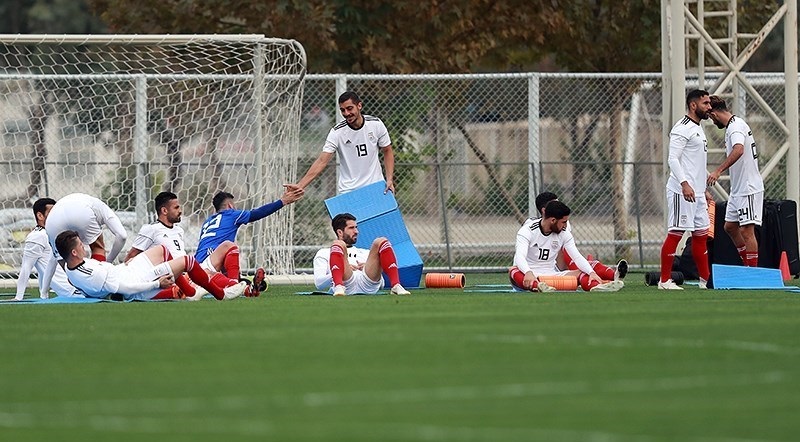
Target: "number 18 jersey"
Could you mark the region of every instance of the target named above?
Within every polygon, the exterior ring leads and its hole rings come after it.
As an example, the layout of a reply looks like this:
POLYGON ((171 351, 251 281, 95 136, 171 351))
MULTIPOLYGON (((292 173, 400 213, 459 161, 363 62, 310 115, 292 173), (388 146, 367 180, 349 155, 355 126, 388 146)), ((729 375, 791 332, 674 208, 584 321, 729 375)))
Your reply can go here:
POLYGON ((329 133, 322 152, 336 153, 338 157, 338 164, 337 168, 338 176, 337 193, 344 193, 384 180, 379 157, 379 150, 392 144, 387 129, 380 119, 367 115, 363 115, 364 123, 360 129, 352 129, 344 120, 333 127, 329 133))
POLYGON ((528 219, 517 232, 514 264, 523 272, 532 271, 536 275, 551 275, 557 273, 556 259, 561 249, 568 245, 574 245, 574 238, 571 232, 566 229, 558 233, 552 232, 548 234, 543 233, 540 226, 542 219, 528 219))

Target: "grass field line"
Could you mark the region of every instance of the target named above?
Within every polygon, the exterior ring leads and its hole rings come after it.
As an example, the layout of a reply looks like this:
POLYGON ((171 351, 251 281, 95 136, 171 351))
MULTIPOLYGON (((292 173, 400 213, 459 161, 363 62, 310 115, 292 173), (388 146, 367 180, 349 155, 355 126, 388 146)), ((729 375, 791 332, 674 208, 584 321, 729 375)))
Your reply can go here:
POLYGON ((697 348, 701 349, 716 348, 793 356, 800 355, 800 348, 787 347, 771 343, 733 340, 714 340, 671 338, 633 338, 599 337, 595 336, 585 337, 534 335, 513 335, 481 334, 474 337, 475 341, 515 344, 563 344, 587 346, 628 348, 639 347, 650 347, 654 346, 672 348, 697 348))

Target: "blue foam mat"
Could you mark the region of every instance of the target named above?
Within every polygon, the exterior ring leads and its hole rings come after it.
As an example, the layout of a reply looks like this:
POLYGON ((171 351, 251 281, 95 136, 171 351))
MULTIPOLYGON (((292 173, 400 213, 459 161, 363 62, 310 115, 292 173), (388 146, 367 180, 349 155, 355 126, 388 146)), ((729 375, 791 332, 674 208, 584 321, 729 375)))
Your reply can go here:
POLYGON ((167 302, 182 301, 180 300, 167 299, 147 300, 129 300, 119 301, 108 299, 95 298, 63 297, 57 296, 49 299, 43 299, 36 297, 25 298, 22 300, 18 301, 10 299, 0 301, 0 305, 43 305, 66 304, 93 304, 106 302, 115 303, 140 302, 167 302))
POLYGON ((780 270, 768 268, 713 264, 712 267, 712 277, 714 289, 725 290, 737 289, 756 290, 786 290, 780 270))
MULTIPOLYGON (((308 291, 295 292, 296 295, 311 296, 332 296, 332 292, 312 291, 308 292, 308 291)), ((372 296, 385 295, 389 293, 385 291, 380 291, 374 294, 366 293, 359 293, 349 294, 346 296, 372 296)))

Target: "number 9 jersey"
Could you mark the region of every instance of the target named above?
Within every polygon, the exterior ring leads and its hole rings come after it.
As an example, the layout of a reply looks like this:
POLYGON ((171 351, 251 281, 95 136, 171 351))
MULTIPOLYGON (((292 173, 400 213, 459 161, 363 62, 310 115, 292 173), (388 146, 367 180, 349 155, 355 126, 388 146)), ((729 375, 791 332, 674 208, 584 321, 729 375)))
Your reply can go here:
POLYGON ((379 149, 392 145, 387 129, 379 118, 363 114, 364 123, 360 129, 353 129, 344 120, 333 127, 329 133, 322 152, 337 154, 338 158, 337 172, 338 176, 337 193, 344 193, 384 180, 379 157, 379 149))

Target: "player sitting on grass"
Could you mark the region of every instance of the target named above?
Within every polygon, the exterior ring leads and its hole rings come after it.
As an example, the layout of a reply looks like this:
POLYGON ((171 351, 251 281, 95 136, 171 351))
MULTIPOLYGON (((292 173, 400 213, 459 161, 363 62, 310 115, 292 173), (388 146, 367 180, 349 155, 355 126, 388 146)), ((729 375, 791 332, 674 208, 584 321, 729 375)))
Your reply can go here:
POLYGON ((369 250, 354 247, 358 234, 356 219, 352 214, 344 213, 335 216, 332 221, 332 226, 337 238, 329 248, 320 249, 315 256, 313 263, 315 284, 318 290, 332 290, 335 297, 358 293, 375 294, 383 286, 382 271, 387 274, 391 287, 390 293, 398 295, 407 295, 411 294, 399 283, 399 274, 395 255, 390 242, 384 237, 379 237, 374 240, 369 250))
POLYGON ((569 275, 576 276, 581 287, 586 291, 617 291, 625 285, 621 280, 604 282, 578 250, 572 235, 566 228, 571 210, 561 201, 551 201, 546 205, 542 218, 528 219, 517 232, 514 265, 509 271, 509 278, 514 289, 547 292, 554 291, 554 288, 539 280, 537 276, 554 275, 569 275), (579 270, 560 271, 556 266, 556 258, 562 249, 568 253, 579 270))
POLYGON ((188 274, 190 279, 213 295, 217 300, 232 299, 242 295, 247 286, 245 282, 223 289, 211 283, 206 273, 191 256, 186 255, 178 258, 173 258, 164 246, 153 247, 131 259, 128 263, 116 265, 86 257, 84 245, 76 231, 67 230, 59 234, 55 240, 57 252, 65 259, 67 276, 74 286, 82 290, 88 297, 105 298, 112 294, 119 294, 125 299, 147 300, 156 299, 174 299, 174 278, 184 272, 188 274))
MULTIPOLYGON (((628 262, 624 259, 619 260, 615 268, 607 267, 598 260, 593 260, 589 257, 588 261, 597 274, 605 280, 612 280, 624 279, 628 271, 628 262)), ((535 202, 537 210, 544 216, 544 208, 549 202, 558 200, 557 195, 551 192, 543 192, 536 196, 535 202)), ((557 267, 561 270, 578 270, 577 266, 566 251, 562 248, 562 252, 557 256, 557 267)), ((565 229, 572 232, 571 227, 572 223, 568 222, 565 229)))

